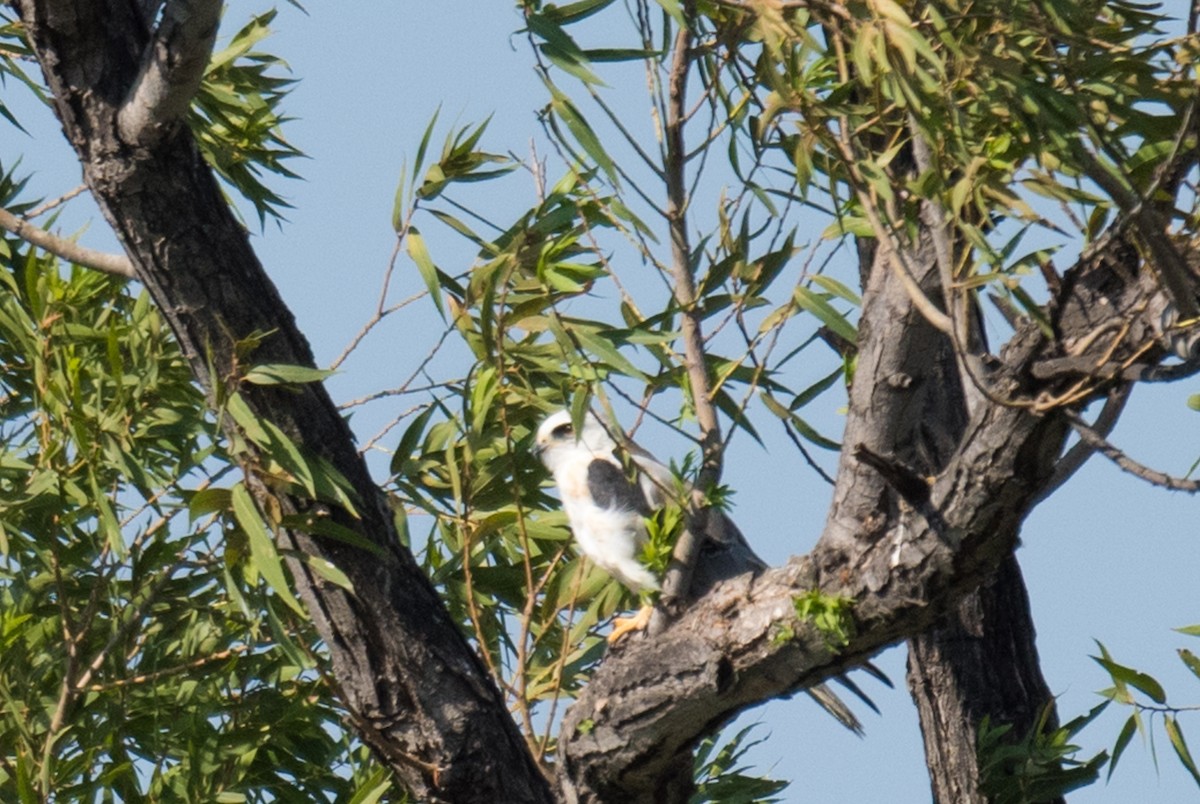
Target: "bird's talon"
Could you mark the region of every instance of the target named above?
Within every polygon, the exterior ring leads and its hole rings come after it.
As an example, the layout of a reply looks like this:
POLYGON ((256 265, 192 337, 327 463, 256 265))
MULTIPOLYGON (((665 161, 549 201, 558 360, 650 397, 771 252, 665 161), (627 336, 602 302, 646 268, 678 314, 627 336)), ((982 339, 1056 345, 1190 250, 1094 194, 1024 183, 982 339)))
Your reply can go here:
POLYGON ((642 607, 634 617, 628 618, 615 618, 613 622, 614 627, 607 640, 610 645, 614 644, 627 634, 631 632, 645 629, 648 625, 653 612, 653 607, 648 605, 642 607))

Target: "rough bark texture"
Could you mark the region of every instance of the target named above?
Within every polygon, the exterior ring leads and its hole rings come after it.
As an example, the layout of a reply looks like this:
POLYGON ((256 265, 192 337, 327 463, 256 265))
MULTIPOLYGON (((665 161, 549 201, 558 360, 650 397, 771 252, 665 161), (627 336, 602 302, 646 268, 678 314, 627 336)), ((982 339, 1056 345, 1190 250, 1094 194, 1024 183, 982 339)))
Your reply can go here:
MULTIPOLYGON (((634 642, 603 665, 565 720, 561 741, 560 781, 570 801, 682 801, 676 772, 696 740, 753 703, 791 693, 863 661, 881 648, 934 627, 959 599, 994 577, 1011 558, 1020 524, 1043 484, 1052 475, 1067 430, 1063 410, 1078 408, 1110 387, 1103 378, 1090 379, 1084 395, 1072 394, 1070 405, 1056 397, 1077 377, 1038 382, 1032 376, 1039 363, 1057 360, 1070 343, 1098 364, 1111 348, 1113 360, 1151 365, 1161 359, 1161 329, 1152 312, 1163 300, 1154 280, 1119 238, 1102 255, 1089 257, 1068 272, 1058 301, 1060 337, 1051 339, 1031 324, 1019 329, 988 378, 990 395, 967 417, 962 436, 931 483, 904 483, 906 468, 895 465, 888 485, 876 496, 851 492, 869 476, 851 449, 843 455, 842 480, 826 530, 812 554, 754 578, 742 577, 717 588, 657 640, 634 642), (810 625, 796 620, 793 599, 811 589, 853 600, 856 634, 842 650, 833 652, 810 625)), ((874 362, 860 362, 851 399, 867 397, 882 397, 908 385, 909 370, 885 347, 874 362), (870 376, 882 380, 862 388, 870 376)), ((881 346, 897 341, 913 320, 900 311, 871 318, 881 346)), ((1010 642, 1019 653, 1033 632, 992 628, 991 639, 1010 642)), ((1041 698, 1035 675, 1028 692, 1001 704, 1018 712, 1041 698)), ((871 434, 848 427, 847 446, 871 434)), ((922 416, 919 410, 884 405, 896 415, 922 416)), ((1009 680, 995 689, 1011 689, 1009 680)))
MULTIPOLYGON (((1037 723, 1042 710, 1054 701, 1039 669, 1029 602, 1015 556, 1006 557, 995 576, 973 593, 965 597, 933 629, 909 641, 908 685, 918 707, 934 802, 987 802, 979 790, 979 771, 975 749, 980 721, 987 715, 993 725, 1012 724, 1014 737, 1023 736, 1037 723)), ((1053 728, 1057 721, 1052 716, 1047 723, 1053 728)))
MULTIPOLYGON (((1054 338, 1031 325, 1020 328, 987 379, 991 395, 967 413, 939 389, 940 345, 889 280, 890 270, 873 269, 867 291, 870 301, 836 498, 824 534, 812 553, 781 568, 722 582, 654 640, 632 640, 608 657, 565 720, 560 739, 559 798, 571 801, 674 802, 688 798, 692 745, 747 706, 804 689, 934 625, 967 594, 1009 567, 1021 520, 1055 466, 1067 428, 1063 410, 1076 410, 1111 387, 1114 375, 1093 378, 1090 367, 1114 362, 1124 372, 1155 365, 1164 352, 1158 345, 1165 297, 1118 233, 1066 275, 1054 312, 1054 338), (796 619, 794 598, 812 589, 851 600, 854 633, 835 651, 811 623, 796 619), (928 416, 962 416, 930 432, 928 416)), ((420 801, 487 802, 551 801, 552 797, 493 684, 397 536, 385 504, 355 449, 348 428, 318 383, 295 393, 246 385, 239 389, 257 414, 274 422, 302 447, 331 461, 358 490, 361 519, 256 485, 261 500, 283 511, 333 516, 378 546, 371 552, 296 532, 281 534, 285 544, 334 562, 355 586, 352 594, 291 566, 301 593, 332 656, 334 672, 359 731, 420 801)), ((119 135, 118 113, 134 85, 151 37, 137 0, 16 0, 67 135, 79 156, 87 182, 182 345, 199 380, 215 399, 240 376, 234 345, 252 333, 270 331, 251 361, 312 365, 311 351, 265 274, 181 123, 164 120, 151 139, 119 135)), ((1006 631, 986 613, 966 625, 1021 654, 1033 632, 1006 631)), ((960 684, 966 696, 1001 688, 972 670, 960 684)), ((954 640, 934 639, 925 658, 938 667, 954 640)), ((959 719, 966 698, 930 715, 929 723, 959 719)), ((991 646, 968 646, 969 666, 993 654, 991 646)), ((1043 696, 1033 681, 1016 709, 1043 696)), ((1000 609, 1015 598, 1010 587, 994 601, 1000 609)), ((248 456, 246 477, 255 485, 254 456, 248 456)))
MULTIPOLYGON (((280 534, 283 545, 326 558, 344 571, 353 585, 353 594, 309 574, 299 562, 290 565, 300 593, 330 652, 343 699, 364 738, 387 760, 418 801, 550 801, 552 796, 484 667, 458 631, 410 553, 400 545, 388 508, 355 448, 350 431, 320 384, 308 384, 299 392, 244 385, 239 390, 256 413, 280 426, 301 448, 329 459, 358 490, 361 520, 287 495, 272 495, 282 511, 332 516, 378 546, 377 553, 296 532, 280 534)), ((252 362, 314 365, 310 348, 259 262, 184 126, 176 119, 145 148, 120 136, 118 113, 135 82, 151 35, 136 4, 126 0, 24 1, 15 3, 41 64, 67 138, 76 149, 89 186, 136 267, 138 275, 168 319, 198 379, 213 398, 239 374, 234 344, 256 332, 272 332, 251 355, 252 362)), ((246 474, 262 502, 268 495, 250 466, 246 474)))
MULTIPOLYGON (((1012 723, 1016 737, 1027 733, 1041 708, 1053 703, 1041 674, 1033 644, 1033 623, 1017 560, 1009 555, 999 573, 963 599, 930 630, 909 640, 908 685, 919 713, 934 801, 946 804, 981 802, 976 749, 978 726, 985 715, 994 724, 1012 723)), ((862 255, 865 289, 858 362, 845 439, 892 458, 922 476, 933 476, 944 468, 967 425, 967 401, 952 343, 920 316, 888 265, 869 250, 862 255)), ((859 522, 878 516, 879 500, 889 500, 885 520, 894 518, 903 502, 890 490, 884 477, 848 454, 840 469, 828 534, 855 530, 859 522)), ((926 240, 908 254, 908 263, 919 267, 918 280, 931 299, 943 294, 932 244, 926 240)))

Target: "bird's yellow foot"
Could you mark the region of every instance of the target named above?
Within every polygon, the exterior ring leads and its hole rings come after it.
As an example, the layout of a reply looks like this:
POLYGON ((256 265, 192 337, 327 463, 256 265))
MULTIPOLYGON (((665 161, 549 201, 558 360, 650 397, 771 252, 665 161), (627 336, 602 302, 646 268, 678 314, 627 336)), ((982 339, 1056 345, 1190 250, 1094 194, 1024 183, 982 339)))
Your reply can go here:
POLYGON ((633 618, 615 618, 613 622, 614 626, 606 641, 613 645, 629 632, 645 629, 649 623, 653 610, 653 606, 644 605, 633 618))

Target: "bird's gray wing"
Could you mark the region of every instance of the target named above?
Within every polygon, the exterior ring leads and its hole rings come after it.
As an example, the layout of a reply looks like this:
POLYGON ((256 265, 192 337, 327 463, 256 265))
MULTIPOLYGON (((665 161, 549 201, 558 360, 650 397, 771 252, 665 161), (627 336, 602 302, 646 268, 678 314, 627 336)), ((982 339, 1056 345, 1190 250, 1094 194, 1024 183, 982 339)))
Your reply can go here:
MULTIPOLYGON (((766 568, 766 563, 754 553, 744 535, 724 512, 711 511, 689 593, 693 600, 699 598, 720 581, 748 572, 756 572, 766 568)), ((676 480, 670 469, 656 459, 649 452, 627 439, 624 445, 639 473, 639 486, 650 508, 655 509, 664 505, 676 488, 676 480)))
POLYGON ((604 459, 595 459, 588 464, 587 475, 588 489, 595 503, 601 508, 634 511, 646 517, 651 511, 644 496, 630 481, 618 466, 604 459))

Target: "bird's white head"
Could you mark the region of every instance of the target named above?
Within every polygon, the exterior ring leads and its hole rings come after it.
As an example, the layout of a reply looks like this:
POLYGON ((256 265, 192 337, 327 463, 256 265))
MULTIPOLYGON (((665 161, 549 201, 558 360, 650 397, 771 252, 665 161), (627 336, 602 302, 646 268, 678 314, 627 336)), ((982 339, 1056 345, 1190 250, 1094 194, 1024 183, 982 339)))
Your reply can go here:
POLYGON ((552 472, 566 459, 582 450, 593 456, 601 456, 611 454, 617 445, 598 418, 591 411, 585 414, 582 431, 577 434, 569 410, 560 410, 547 417, 538 428, 534 447, 545 466, 552 472))

